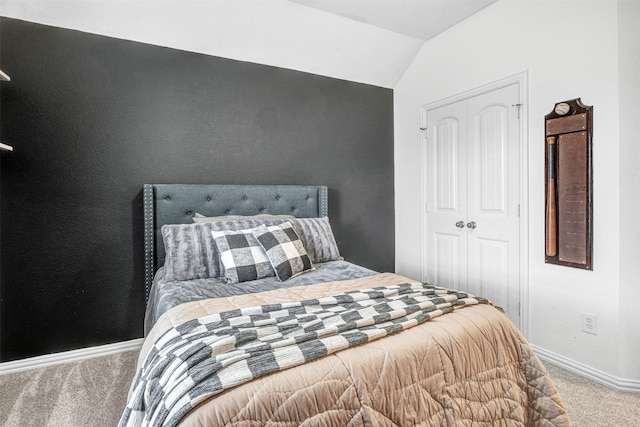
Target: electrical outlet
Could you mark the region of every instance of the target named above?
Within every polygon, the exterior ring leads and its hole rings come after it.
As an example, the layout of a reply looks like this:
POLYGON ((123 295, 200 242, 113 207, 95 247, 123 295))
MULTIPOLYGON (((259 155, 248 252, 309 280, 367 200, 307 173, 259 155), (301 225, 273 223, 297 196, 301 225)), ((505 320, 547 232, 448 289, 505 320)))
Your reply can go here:
POLYGON ((592 334, 597 335, 597 315, 594 314, 582 313, 582 331, 588 333, 592 334))

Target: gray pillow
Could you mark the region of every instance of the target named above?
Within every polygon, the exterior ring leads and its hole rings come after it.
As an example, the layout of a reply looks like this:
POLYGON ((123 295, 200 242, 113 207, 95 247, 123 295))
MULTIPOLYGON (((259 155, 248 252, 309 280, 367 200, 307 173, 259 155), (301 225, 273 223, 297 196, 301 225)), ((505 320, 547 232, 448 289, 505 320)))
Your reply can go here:
POLYGON ((165 280, 170 281, 187 280, 211 277, 216 277, 209 274, 211 270, 216 270, 215 266, 207 263, 206 260, 210 258, 207 255, 208 247, 205 235, 201 232, 200 227, 194 227, 193 224, 172 224, 170 225, 164 225, 161 230, 165 248, 165 280))
POLYGON ((321 218, 297 218, 288 220, 291 222, 310 258, 313 263, 319 263, 344 259, 340 255, 329 221, 326 216, 321 218))
POLYGON ((224 269, 220 264, 218 251, 210 231, 233 230, 239 230, 253 228, 263 224, 267 226, 281 224, 288 220, 291 222, 310 259, 314 264, 343 259, 340 255, 328 218, 281 218, 270 216, 261 215, 255 216, 187 224, 172 224, 162 226, 162 233, 166 252, 165 263, 165 281, 173 281, 220 277, 224 275, 224 269))
POLYGON ((275 225, 286 221, 285 219, 263 220, 249 219, 231 220, 184 224, 168 224, 163 226, 161 230, 165 247, 165 281, 176 281, 218 277, 223 276, 224 272, 219 261, 219 253, 210 231, 233 230, 239 230, 253 228, 263 224, 268 225, 275 225))

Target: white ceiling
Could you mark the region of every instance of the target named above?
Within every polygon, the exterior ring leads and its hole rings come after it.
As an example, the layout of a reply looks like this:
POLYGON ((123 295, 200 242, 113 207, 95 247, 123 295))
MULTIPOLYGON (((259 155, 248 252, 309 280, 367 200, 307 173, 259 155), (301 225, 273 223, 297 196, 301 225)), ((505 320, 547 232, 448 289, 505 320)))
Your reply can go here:
POLYGON ((484 8, 497 0, 289 0, 294 2, 378 27, 426 41, 484 8))
MULTIPOLYGON (((427 40, 484 8, 496 0, 128 0, 0 0, 0 15, 37 23, 233 59, 275 66, 384 87, 393 88, 427 40)), ((3 68, 10 76, 12 70, 3 68)))

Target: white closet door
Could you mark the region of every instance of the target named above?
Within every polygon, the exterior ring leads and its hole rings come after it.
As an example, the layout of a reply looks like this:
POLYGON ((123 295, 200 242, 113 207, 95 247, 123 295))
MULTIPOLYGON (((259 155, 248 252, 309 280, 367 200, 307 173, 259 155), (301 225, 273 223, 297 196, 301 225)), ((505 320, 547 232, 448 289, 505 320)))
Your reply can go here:
POLYGON ((428 186, 427 195, 428 210, 427 221, 427 251, 429 255, 427 261, 428 281, 441 286, 459 289, 466 286, 467 274, 467 240, 465 227, 467 212, 467 151, 466 102, 459 102, 435 110, 428 115, 429 123, 428 127, 429 135, 427 139, 428 178, 426 182, 428 186))
POLYGON ((468 228, 468 292, 489 298, 501 307, 514 322, 518 320, 519 296, 519 204, 520 174, 519 169, 520 143, 519 139, 518 110, 512 106, 518 103, 519 92, 516 84, 467 100, 469 178, 468 183, 468 222, 475 222, 475 228, 468 228))
POLYGON ((519 202, 520 152, 518 110, 514 105, 518 104, 519 92, 516 84, 427 112, 426 193, 428 208, 426 223, 427 280, 437 285, 456 288, 489 298, 504 310, 514 323, 519 327, 519 202))

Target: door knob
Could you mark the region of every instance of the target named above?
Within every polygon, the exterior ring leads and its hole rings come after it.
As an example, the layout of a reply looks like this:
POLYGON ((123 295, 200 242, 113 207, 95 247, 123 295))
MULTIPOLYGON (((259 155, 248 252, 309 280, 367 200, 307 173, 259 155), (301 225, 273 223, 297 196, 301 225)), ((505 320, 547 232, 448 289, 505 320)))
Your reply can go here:
POLYGON ((464 228, 465 225, 463 221, 459 221, 455 223, 456 227, 460 228, 464 228))
POLYGON ((475 229, 476 227, 476 223, 472 221, 472 222, 467 223, 467 227, 471 229, 475 229))

